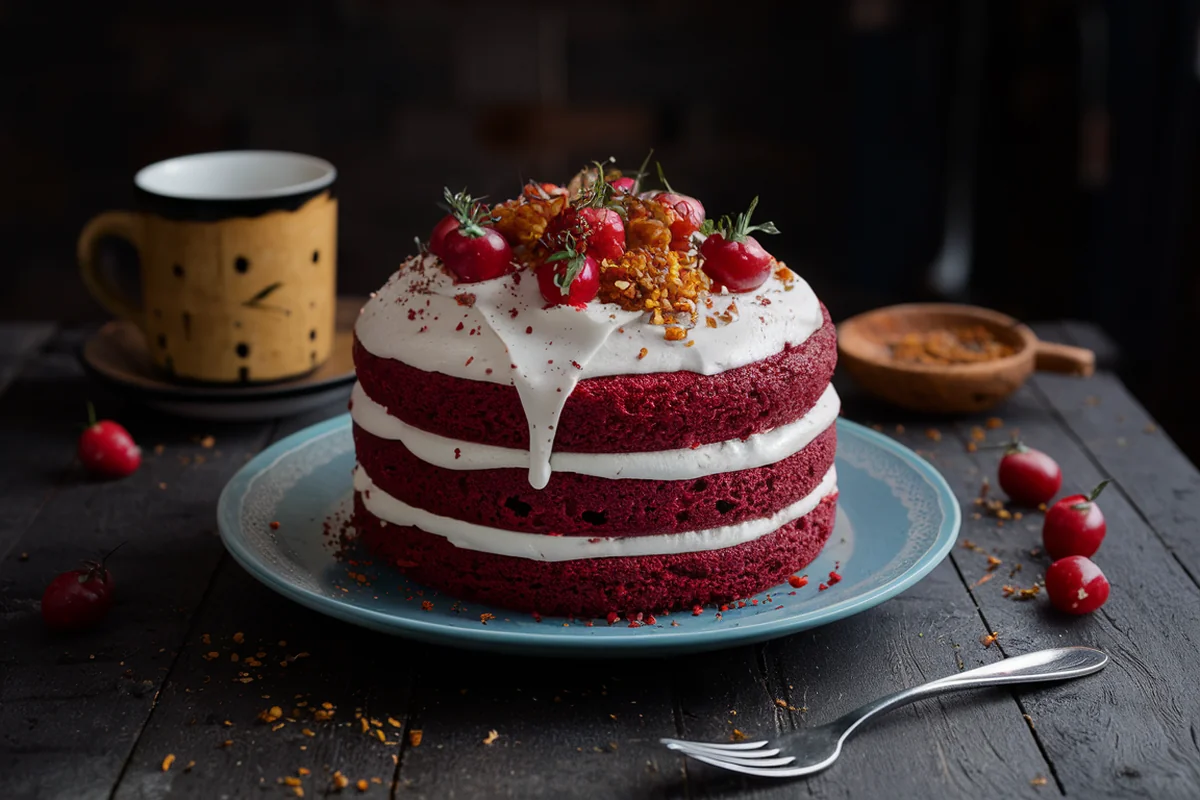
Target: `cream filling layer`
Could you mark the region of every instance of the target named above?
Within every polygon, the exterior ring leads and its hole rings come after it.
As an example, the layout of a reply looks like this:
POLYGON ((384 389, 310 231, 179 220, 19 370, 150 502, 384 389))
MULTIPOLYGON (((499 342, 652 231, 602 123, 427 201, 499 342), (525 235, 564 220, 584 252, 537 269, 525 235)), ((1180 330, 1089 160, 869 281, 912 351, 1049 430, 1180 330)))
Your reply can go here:
POLYGON ((414 526, 428 533, 444 537, 457 548, 498 555, 548 562, 617 557, 668 555, 725 549, 760 538, 814 510, 822 499, 836 491, 836 467, 831 467, 814 490, 802 499, 768 516, 737 524, 702 530, 668 534, 626 537, 551 536, 502 530, 437 515, 409 505, 389 495, 377 487, 360 465, 354 471, 354 487, 362 496, 366 509, 382 521, 403 526, 414 526))
MULTIPOLYGON (((611 479, 686 480, 774 464, 800 451, 835 422, 840 408, 840 399, 831 384, 812 408, 799 420, 741 440, 732 440, 690 448, 648 452, 618 453, 590 453, 554 452, 549 461, 551 471, 567 472, 611 479)), ((352 418, 362 428, 380 438, 399 441, 418 458, 431 465, 451 470, 471 470, 513 468, 529 469, 530 451, 468 442, 433 434, 410 425, 390 414, 386 408, 369 397, 359 383, 352 391, 352 418)))

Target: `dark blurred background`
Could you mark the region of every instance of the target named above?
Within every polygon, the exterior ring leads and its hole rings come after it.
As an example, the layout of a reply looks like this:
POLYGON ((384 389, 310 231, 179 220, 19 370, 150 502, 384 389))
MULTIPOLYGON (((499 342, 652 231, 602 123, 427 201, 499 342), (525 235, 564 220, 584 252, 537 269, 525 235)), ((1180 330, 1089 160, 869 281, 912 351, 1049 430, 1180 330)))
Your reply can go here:
POLYGON ((0 147, 9 188, 0 199, 6 263, 0 319, 47 318, 86 323, 105 316, 75 277, 75 236, 92 213, 132 204, 131 174, 142 165, 180 153, 239 148, 293 149, 329 158, 339 167, 341 289, 362 294, 379 285, 440 215, 436 203, 445 184, 499 197, 513 195, 525 177, 562 181, 587 161, 611 155, 633 168, 652 146, 676 188, 700 197, 712 214, 740 210, 758 193, 762 215, 783 229, 770 248, 814 284, 838 319, 874 305, 913 299, 956 299, 987 305, 1028 320, 1073 318, 1096 321, 1119 344, 1121 375, 1195 459, 1200 436, 1189 395, 1200 337, 1192 320, 1200 306, 1197 260, 1197 29, 1199 0, 1100 2, 874 0, 734 4, 651 0, 601 3, 483 2, 402 3, 379 0, 178 0, 77 5, 0 2, 0 147))

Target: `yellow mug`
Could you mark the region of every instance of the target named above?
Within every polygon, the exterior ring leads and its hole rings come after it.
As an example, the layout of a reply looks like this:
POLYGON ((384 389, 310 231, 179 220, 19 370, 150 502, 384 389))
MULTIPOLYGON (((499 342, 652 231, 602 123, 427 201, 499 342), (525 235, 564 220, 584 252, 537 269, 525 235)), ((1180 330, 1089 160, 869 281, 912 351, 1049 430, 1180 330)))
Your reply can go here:
POLYGON ((138 211, 106 211, 86 223, 77 246, 82 278, 93 296, 111 312, 134 322, 142 329, 156 365, 174 378, 202 382, 243 383, 275 381, 303 375, 325 362, 331 351, 335 332, 337 203, 334 191, 336 171, 331 163, 313 156, 277 151, 229 151, 186 155, 152 164, 137 172, 134 179, 138 211), (97 244, 110 236, 129 241, 139 254, 140 296, 132 296, 97 265, 97 244))

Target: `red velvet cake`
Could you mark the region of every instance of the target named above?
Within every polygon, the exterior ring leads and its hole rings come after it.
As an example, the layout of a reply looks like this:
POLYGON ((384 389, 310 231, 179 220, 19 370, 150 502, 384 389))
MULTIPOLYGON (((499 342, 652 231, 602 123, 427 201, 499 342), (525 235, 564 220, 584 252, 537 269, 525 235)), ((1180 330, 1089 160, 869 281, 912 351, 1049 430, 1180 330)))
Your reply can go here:
POLYGON ((530 183, 518 198, 488 208, 464 193, 445 195, 452 213, 439 223, 422 253, 409 259, 367 303, 356 327, 355 361, 358 377, 351 404, 357 458, 355 526, 364 546, 420 583, 453 596, 529 612, 587 617, 671 610, 744 598, 778 585, 815 559, 835 524, 837 489, 834 460, 839 399, 830 384, 836 358, 835 328, 808 284, 765 251, 751 233, 776 233, 773 224, 751 225, 751 210, 713 223, 697 200, 670 190, 642 191, 641 182, 599 165, 581 172, 567 187, 530 183))

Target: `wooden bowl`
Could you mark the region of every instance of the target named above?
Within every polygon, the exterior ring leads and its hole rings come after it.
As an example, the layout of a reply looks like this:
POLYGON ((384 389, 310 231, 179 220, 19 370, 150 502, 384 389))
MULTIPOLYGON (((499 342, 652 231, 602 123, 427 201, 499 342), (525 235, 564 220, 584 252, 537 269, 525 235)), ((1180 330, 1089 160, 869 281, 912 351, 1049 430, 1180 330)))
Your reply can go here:
POLYGON ((863 389, 898 406, 913 410, 948 413, 971 413, 991 408, 1020 387, 1034 370, 1088 376, 1094 372, 1094 352, 1083 348, 1039 341, 1032 330, 1011 317, 985 308, 955 304, 929 303, 889 306, 855 316, 838 325, 839 361, 863 389), (999 342, 1013 347, 1014 354, 985 362, 962 364, 930 364, 901 362, 892 358, 890 346, 908 333, 977 325, 983 325, 999 342))

